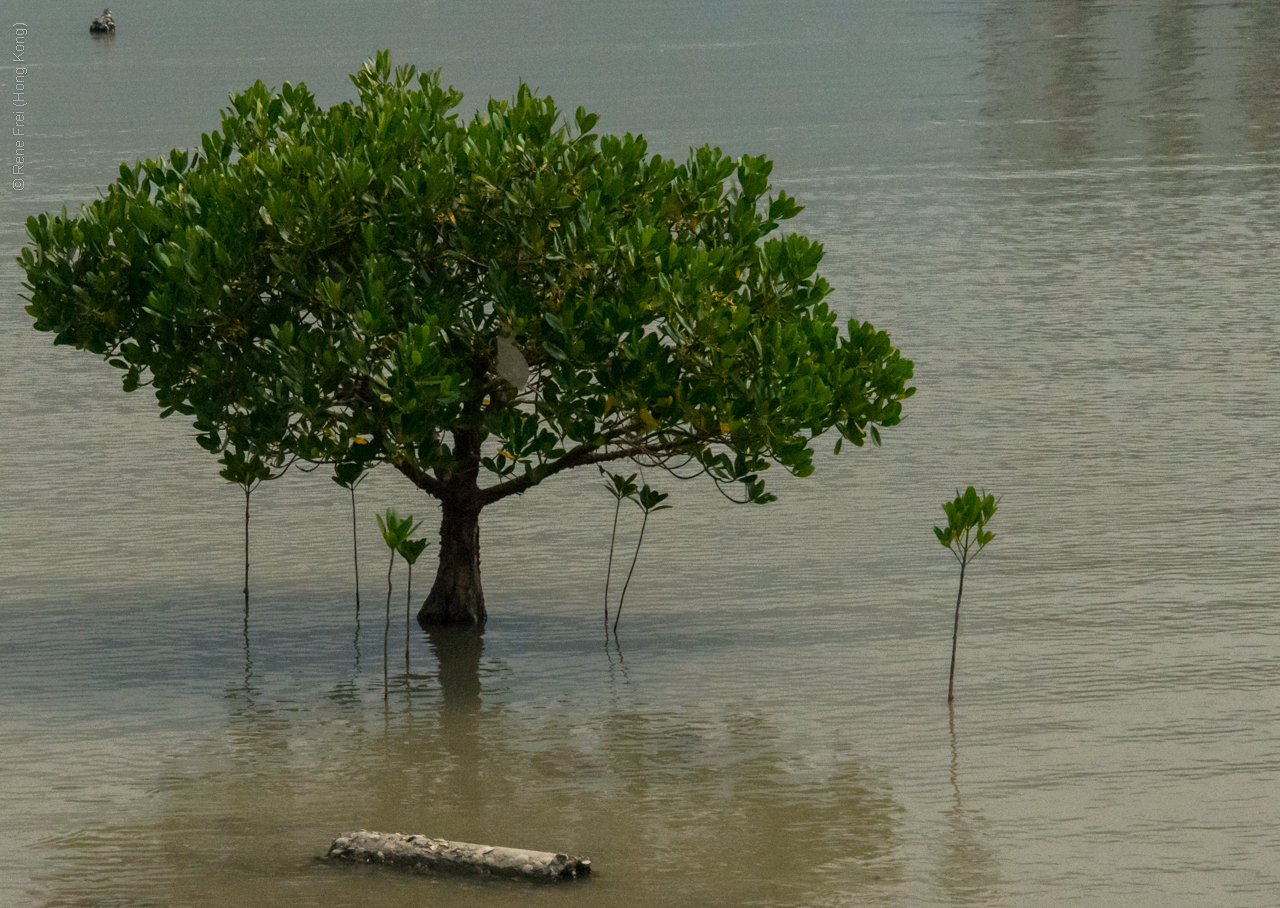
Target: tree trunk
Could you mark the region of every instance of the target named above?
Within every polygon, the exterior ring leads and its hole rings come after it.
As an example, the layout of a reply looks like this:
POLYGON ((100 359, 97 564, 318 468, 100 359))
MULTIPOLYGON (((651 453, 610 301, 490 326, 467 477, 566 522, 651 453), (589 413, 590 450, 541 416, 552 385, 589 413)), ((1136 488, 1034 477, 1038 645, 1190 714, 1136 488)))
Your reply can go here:
POLYGON ((451 493, 441 498, 442 512, 438 570, 433 586, 417 617, 421 626, 475 625, 484 626, 486 614, 481 583, 479 548, 479 515, 481 507, 478 488, 450 489, 451 493))

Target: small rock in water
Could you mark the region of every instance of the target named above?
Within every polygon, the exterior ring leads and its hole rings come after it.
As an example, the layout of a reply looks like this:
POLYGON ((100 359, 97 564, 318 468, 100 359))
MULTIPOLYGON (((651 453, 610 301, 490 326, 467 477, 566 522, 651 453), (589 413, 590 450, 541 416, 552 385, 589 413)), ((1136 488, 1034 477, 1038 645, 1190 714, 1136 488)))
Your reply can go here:
POLYGON ((103 10, 102 15, 93 19, 91 22, 90 30, 92 34, 114 34, 116 27, 112 13, 109 8, 103 10))

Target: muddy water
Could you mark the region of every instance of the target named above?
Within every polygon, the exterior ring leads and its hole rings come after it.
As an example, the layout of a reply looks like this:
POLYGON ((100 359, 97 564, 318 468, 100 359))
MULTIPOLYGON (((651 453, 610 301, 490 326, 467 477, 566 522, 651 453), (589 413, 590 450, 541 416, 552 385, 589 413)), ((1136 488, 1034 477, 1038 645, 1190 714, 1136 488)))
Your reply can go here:
POLYGON ((61 9, 27 12, 31 138, 26 188, 2 193, 0 374, 0 822, 12 840, 0 876, 3 905, 829 905, 1272 904, 1280 826, 1277 444, 1280 14, 1272 4, 951 3, 506 3, 482 11, 447 3, 138 5, 118 10, 115 41, 95 42, 61 9), (525 78, 564 104, 602 111, 602 129, 642 131, 664 154, 707 141, 776 159, 775 181, 809 205, 797 228, 824 241, 835 307, 886 328, 917 365, 918 395, 883 449, 820 455, 813 478, 778 482, 779 503, 738 510, 707 489, 670 483, 674 507, 651 520, 616 642, 600 633, 611 502, 593 476, 567 476, 483 515, 485 587, 493 617, 482 639, 409 634, 406 665, 404 566, 395 567, 387 632, 386 571, 372 515, 389 505, 431 519, 436 511, 390 473, 360 487, 362 611, 355 615, 347 498, 323 476, 291 475, 254 493, 250 613, 240 596, 242 499, 176 420, 161 422, 143 395, 122 396, 110 369, 32 332, 18 300, 22 216, 89 198, 123 160, 195 143, 229 93, 254 81, 306 80, 326 103, 348 96, 343 74, 377 48, 434 67, 477 103, 525 78), (551 889, 412 879, 317 862, 333 834, 354 826, 589 854, 599 872, 586 884, 551 889), (995 542, 967 576, 955 710, 944 700, 955 567, 931 536, 941 500, 971 482, 1002 495, 995 542))

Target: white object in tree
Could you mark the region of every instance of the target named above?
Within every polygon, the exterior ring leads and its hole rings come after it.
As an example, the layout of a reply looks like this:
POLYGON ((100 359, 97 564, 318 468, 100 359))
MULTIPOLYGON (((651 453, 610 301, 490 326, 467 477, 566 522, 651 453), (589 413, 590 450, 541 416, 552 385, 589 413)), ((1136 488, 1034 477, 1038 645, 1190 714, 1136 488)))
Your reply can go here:
POLYGON ((497 338, 497 351, 498 355, 497 372, 500 377, 515 387, 517 392, 521 391, 528 382, 529 374, 528 364, 520 351, 511 340, 499 334, 497 338))

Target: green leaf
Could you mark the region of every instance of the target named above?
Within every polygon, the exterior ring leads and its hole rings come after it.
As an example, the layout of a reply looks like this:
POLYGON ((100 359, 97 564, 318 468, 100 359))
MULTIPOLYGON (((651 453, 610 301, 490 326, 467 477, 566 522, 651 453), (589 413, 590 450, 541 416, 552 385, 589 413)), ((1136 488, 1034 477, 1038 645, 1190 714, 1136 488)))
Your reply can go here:
POLYGON ((593 128, 598 121, 599 117, 597 114, 587 113, 585 109, 581 106, 577 108, 575 116, 575 121, 580 134, 586 134, 593 128))
POLYGON ((985 525, 994 515, 998 505, 995 497, 984 492, 980 495, 972 485, 963 492, 958 490, 955 498, 951 501, 943 501, 942 506, 948 520, 948 527, 945 532, 939 527, 934 527, 935 535, 944 546, 953 549, 963 565, 994 538, 994 532, 985 530, 985 525), (970 538, 977 548, 968 549, 970 538))
POLYGON ((428 544, 428 540, 422 539, 414 540, 406 538, 400 541, 397 547, 397 551, 405 560, 410 565, 416 564, 416 562, 428 544))

